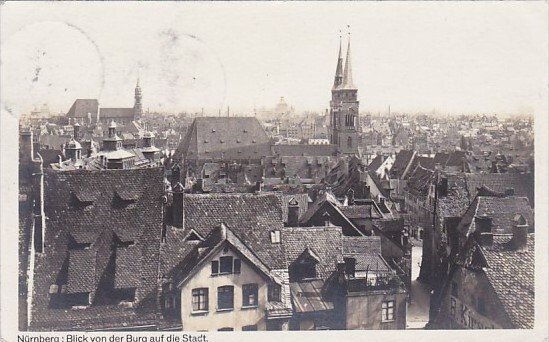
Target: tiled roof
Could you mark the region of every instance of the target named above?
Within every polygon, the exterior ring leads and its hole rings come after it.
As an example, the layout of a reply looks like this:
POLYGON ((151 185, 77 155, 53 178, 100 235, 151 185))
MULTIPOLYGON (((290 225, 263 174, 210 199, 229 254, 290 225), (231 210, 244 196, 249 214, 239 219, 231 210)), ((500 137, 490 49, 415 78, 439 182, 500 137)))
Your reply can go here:
POLYGON ((360 205, 356 205, 340 206, 339 208, 346 217, 350 219, 360 219, 367 218, 378 219, 383 217, 382 213, 379 210, 376 205, 372 203, 373 204, 360 205))
POLYGON ((500 197, 491 197, 477 196, 467 210, 459 224, 457 230, 462 234, 468 236, 476 230, 476 226, 475 217, 486 217, 491 219, 492 227, 492 233, 497 234, 508 234, 512 233, 514 224, 514 218, 516 214, 520 214, 524 216, 531 228, 535 227, 534 216, 534 212, 530 206, 527 198, 514 196, 502 198, 500 197))
POLYGON ((134 108, 100 108, 99 111, 100 119, 104 120, 105 119, 131 119, 133 120, 135 113, 135 112, 134 108))
POLYGON ((392 177, 396 178, 400 178, 403 176, 406 169, 412 160, 412 159, 414 155, 414 151, 410 150, 400 150, 397 154, 391 170, 392 177))
POLYGON ((270 230, 280 229, 283 225, 281 196, 277 194, 261 193, 259 194, 190 194, 184 196, 184 223, 185 229, 193 229, 203 236, 207 236, 214 227, 224 223, 240 236, 247 245, 271 268, 283 268, 285 264, 283 254, 279 244, 272 244, 270 238, 270 230))
POLYGON ((381 238, 378 236, 342 236, 342 248, 343 255, 362 254, 381 254, 381 238))
POLYGON ((107 326, 102 320, 111 320, 113 312, 120 312, 117 308, 107 305, 98 310, 92 306, 82 310, 70 310, 50 308, 50 285, 65 285, 73 291, 89 291, 93 293, 101 286, 100 278, 108 277, 115 279, 121 283, 134 282, 134 270, 139 268, 135 307, 140 311, 129 310, 134 317, 127 319, 128 324, 142 324, 141 318, 148 321, 147 314, 156 309, 156 304, 149 299, 156 297, 162 215, 163 168, 149 168, 137 170, 78 171, 59 172, 46 170, 44 196, 46 220, 45 237, 45 252, 36 260, 35 271, 35 280, 31 327, 54 329, 70 327, 86 326, 92 329, 107 326), (114 233, 118 236, 133 236, 136 255, 115 259, 113 267, 108 267, 109 261, 114 252, 111 247, 115 241, 114 233), (116 189, 121 184, 126 184, 127 189, 143 193, 135 202, 127 206, 117 202, 116 189), (69 239, 70 235, 78 242, 91 244, 87 250, 69 250, 69 239), (85 202, 80 202, 74 194, 78 194, 85 202))
POLYGON ((483 247, 483 252, 488 267, 484 271, 507 314, 515 326, 515 328, 526 329, 531 329, 534 327, 535 297, 535 279, 534 266, 535 262, 534 243, 535 241, 534 234, 529 234, 527 244, 528 250, 524 252, 517 252, 509 248, 508 244, 512 236, 494 236, 494 244, 490 247, 483 247))
POLYGON ((356 260, 355 269, 357 271, 367 271, 371 273, 377 274, 384 273, 392 273, 392 269, 383 258, 380 253, 371 253, 367 254, 357 254, 345 255, 353 258, 356 260))
POLYGON ((337 145, 327 145, 321 144, 317 145, 301 144, 278 144, 272 146, 272 150, 273 154, 280 156, 306 156, 310 157, 315 156, 335 156, 337 152, 337 145))
POLYGON ((96 250, 75 250, 69 252, 69 265, 68 270, 67 293, 75 293, 90 292, 97 288, 95 266, 96 260, 95 256, 96 250))
POLYGON ((270 140, 258 120, 252 117, 201 117, 194 120, 185 137, 176 150, 174 156, 178 160, 188 159, 197 160, 221 159, 222 155, 224 160, 260 159, 263 157, 271 154, 271 145, 270 140))
POLYGON ((368 169, 375 172, 382 165, 386 158, 382 155, 376 155, 376 157, 372 160, 368 166, 368 169))
POLYGON ((329 226, 323 227, 284 227, 281 232, 281 245, 283 246, 288 266, 290 265, 300 257, 307 248, 320 258, 317 270, 317 274, 320 278, 325 280, 336 270, 337 264, 343 262, 342 255, 342 234, 341 227, 329 226))
POLYGON ((94 120, 97 115, 99 104, 97 99, 77 99, 73 104, 67 113, 67 117, 79 118, 83 118, 87 119, 89 112, 94 120))
POLYGON ((141 266, 140 268, 141 260, 141 251, 134 246, 123 248, 117 248, 116 252, 114 286, 116 288, 129 288, 138 287, 140 282, 141 266))
POLYGON ((288 207, 290 200, 295 199, 299 206, 299 218, 307 211, 308 207, 308 201, 309 197, 307 193, 303 193, 301 194, 286 194, 282 195, 282 214, 284 222, 288 222, 288 207))
POLYGON ((527 197, 533 206, 534 194, 534 179, 533 174, 494 173, 488 174, 475 174, 465 173, 467 189, 472 199, 476 194, 478 189, 484 186, 494 191, 500 192, 504 193, 506 189, 514 188, 514 194, 517 196, 527 197))
POLYGON ((434 179, 435 175, 435 171, 424 168, 419 164, 412 172, 409 176, 407 183, 408 190, 416 194, 424 196, 429 192, 429 187, 434 179))

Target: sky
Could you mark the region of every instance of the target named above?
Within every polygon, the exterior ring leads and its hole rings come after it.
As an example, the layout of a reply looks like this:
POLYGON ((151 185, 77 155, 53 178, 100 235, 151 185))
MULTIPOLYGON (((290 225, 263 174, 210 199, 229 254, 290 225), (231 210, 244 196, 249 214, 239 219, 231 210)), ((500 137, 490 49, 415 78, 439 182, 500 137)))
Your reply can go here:
POLYGON ((281 96, 299 111, 322 111, 329 106, 341 30, 346 47, 348 26, 351 32, 353 78, 358 90, 361 111, 386 112, 391 105, 391 111, 458 113, 528 113, 545 112, 547 90, 547 5, 543 2, 322 2, 216 3, 66 2, 4 3, 0 6, 1 25, 1 97, 3 111, 23 113, 46 102, 53 111, 67 112, 75 98, 98 98, 102 107, 133 107, 133 92, 138 76, 143 90, 143 107, 152 111, 199 111, 202 107, 208 113, 231 111, 251 111, 255 108, 273 108, 281 96))

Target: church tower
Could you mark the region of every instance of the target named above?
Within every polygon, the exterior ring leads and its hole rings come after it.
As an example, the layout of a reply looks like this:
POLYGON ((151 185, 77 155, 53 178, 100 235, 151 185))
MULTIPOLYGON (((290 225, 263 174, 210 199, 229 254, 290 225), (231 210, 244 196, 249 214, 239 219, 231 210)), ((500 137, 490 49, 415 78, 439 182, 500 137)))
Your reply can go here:
POLYGON ((142 111, 142 102, 141 104, 142 96, 142 92, 139 81, 138 77, 137 82, 135 89, 135 93, 134 100, 135 98, 134 107, 134 120, 136 120, 140 119, 143 112, 142 111))
POLYGON ((353 155, 359 154, 360 139, 359 116, 359 102, 357 99, 357 88, 353 85, 352 73, 350 35, 349 36, 345 64, 343 69, 343 62, 341 46, 341 36, 340 39, 340 46, 334 82, 332 89, 332 98, 330 102, 330 136, 331 144, 337 145, 340 152, 344 154, 353 155))

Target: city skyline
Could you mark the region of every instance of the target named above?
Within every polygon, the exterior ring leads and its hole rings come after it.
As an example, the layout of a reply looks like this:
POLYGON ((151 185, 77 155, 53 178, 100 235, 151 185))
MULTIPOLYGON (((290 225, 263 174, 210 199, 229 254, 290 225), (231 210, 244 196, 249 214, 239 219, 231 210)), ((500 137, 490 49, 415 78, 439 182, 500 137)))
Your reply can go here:
POLYGON ((343 8, 334 4, 320 4, 303 15, 300 4, 277 3, 228 6, 224 4, 171 4, 154 10, 160 14, 148 19, 150 8, 147 4, 130 4, 122 9, 114 4, 85 4, 86 9, 97 21, 92 24, 78 13, 83 5, 60 4, 54 7, 35 3, 36 10, 22 18, 21 13, 29 8, 24 4, 3 6, 2 37, 2 109, 25 113, 46 102, 53 112, 66 112, 75 98, 98 98, 104 108, 133 104, 133 88, 139 76, 143 89, 144 110, 175 112, 188 111, 225 112, 229 106, 234 113, 273 107, 281 95, 298 111, 321 111, 329 107, 329 88, 335 71, 340 29, 345 43, 348 24, 352 32, 354 78, 362 111, 383 112, 390 106, 395 112, 492 113, 526 114, 542 112, 546 105, 538 89, 543 89, 547 52, 542 50, 548 37, 541 35, 542 16, 533 16, 528 8, 513 3, 495 7, 490 4, 446 4, 434 6, 426 3, 401 5, 372 3, 348 4, 343 8), (106 22, 105 10, 109 12, 109 20, 124 23, 122 27, 106 22), (497 11, 497 15, 485 17, 486 10, 497 11), (219 27, 207 27, 204 22, 217 22, 219 27), (326 19, 326 11, 334 12, 326 19))

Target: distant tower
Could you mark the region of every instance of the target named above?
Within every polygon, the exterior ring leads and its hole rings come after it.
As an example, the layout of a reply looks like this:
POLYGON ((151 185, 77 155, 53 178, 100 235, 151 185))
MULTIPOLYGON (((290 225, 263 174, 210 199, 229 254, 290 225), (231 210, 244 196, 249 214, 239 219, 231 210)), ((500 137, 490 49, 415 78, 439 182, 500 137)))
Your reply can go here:
POLYGON ((134 119, 136 120, 140 119, 143 112, 142 109, 142 91, 140 85, 139 79, 138 77, 137 82, 135 89, 135 94, 134 99, 135 97, 134 108, 134 119))
POLYGON ((343 63, 341 47, 341 36, 340 39, 340 45, 334 83, 332 89, 332 98, 330 104, 330 128, 331 126, 330 137, 331 143, 337 145, 341 153, 350 155, 359 153, 358 148, 360 144, 359 115, 359 102, 357 99, 357 88, 353 85, 351 58, 350 33, 349 37, 345 65, 343 70, 343 63))

